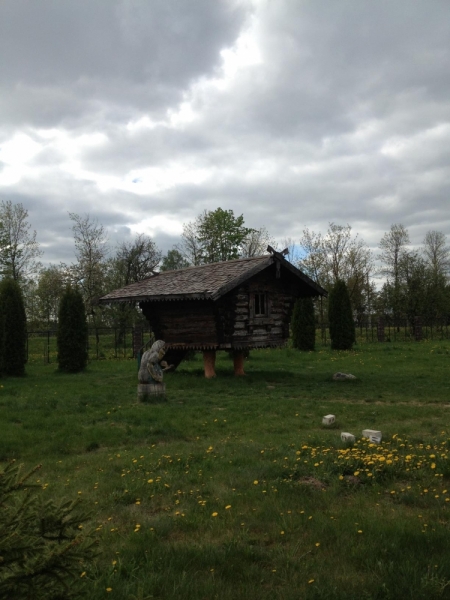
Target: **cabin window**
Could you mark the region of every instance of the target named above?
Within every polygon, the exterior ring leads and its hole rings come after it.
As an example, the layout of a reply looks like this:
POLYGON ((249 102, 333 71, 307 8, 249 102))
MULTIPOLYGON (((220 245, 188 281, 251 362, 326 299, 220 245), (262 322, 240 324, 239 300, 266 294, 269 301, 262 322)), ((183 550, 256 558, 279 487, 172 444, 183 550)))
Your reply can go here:
POLYGON ((265 293, 254 293, 254 317, 261 316, 267 316, 268 312, 268 308, 267 297, 265 293))

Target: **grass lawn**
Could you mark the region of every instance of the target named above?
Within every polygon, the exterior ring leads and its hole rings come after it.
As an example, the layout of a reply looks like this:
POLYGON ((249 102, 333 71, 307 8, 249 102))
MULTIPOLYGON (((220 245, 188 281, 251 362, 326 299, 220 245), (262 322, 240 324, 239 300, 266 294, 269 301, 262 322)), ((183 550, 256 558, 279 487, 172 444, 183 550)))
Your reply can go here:
POLYGON ((47 497, 80 497, 94 513, 92 524, 102 550, 96 563, 79 566, 86 583, 86 598, 127 600, 162 599, 357 599, 450 598, 450 468, 449 463, 450 341, 395 344, 363 344, 352 352, 273 350, 253 351, 246 365, 246 378, 234 378, 230 358, 218 354, 217 379, 204 380, 200 355, 165 377, 168 401, 155 404, 136 402, 137 366, 133 360, 92 361, 84 374, 64 375, 37 359, 28 364, 26 378, 0 380, 0 461, 15 458, 27 467, 43 464, 35 477, 47 497), (363 428, 381 429, 384 441, 378 446, 360 438, 363 428), (331 376, 336 371, 352 372, 357 380, 333 383, 331 376), (358 443, 349 448, 340 441, 340 431, 355 433, 358 443), (322 416, 335 413, 337 423, 329 429, 321 425, 322 416))

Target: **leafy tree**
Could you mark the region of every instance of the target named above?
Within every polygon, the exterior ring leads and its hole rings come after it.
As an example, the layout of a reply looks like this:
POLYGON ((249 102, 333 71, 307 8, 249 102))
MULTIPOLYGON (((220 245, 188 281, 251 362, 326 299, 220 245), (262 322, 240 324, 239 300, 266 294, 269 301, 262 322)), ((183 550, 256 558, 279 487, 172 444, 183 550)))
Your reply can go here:
POLYGON ((2 349, 3 357, 2 361, 4 374, 12 376, 21 376, 25 375, 26 353, 27 331, 26 316, 22 293, 18 282, 10 278, 5 278, 0 283, 0 302, 3 324, 3 340, 2 349))
POLYGON ((80 507, 80 500, 56 502, 44 500, 41 486, 33 485, 29 480, 39 467, 33 469, 24 476, 12 460, 0 473, 0 598, 19 600, 52 600, 86 598, 87 592, 84 578, 80 577, 81 573, 97 554, 95 539, 92 532, 84 529, 82 524, 86 522, 89 516, 80 507))
POLYGON ((84 303, 81 293, 76 289, 69 286, 60 300, 58 323, 57 343, 58 353, 58 361, 59 369, 66 372, 73 373, 81 371, 86 367, 88 358, 87 346, 88 340, 88 331, 84 303))
POLYGON ((244 226, 244 216, 235 217, 233 210, 224 210, 220 207, 213 211, 205 211, 193 222, 183 225, 182 243, 177 249, 190 264, 195 265, 238 259, 241 254, 247 238, 254 231, 244 226))
POLYGON ((0 205, 0 269, 3 275, 18 281, 23 281, 35 275, 41 266, 41 264, 37 259, 43 254, 36 239, 36 231, 30 231, 31 225, 27 222, 28 212, 21 203, 14 204, 10 201, 2 201, 0 205))
POLYGON ((35 292, 38 312, 40 322, 44 327, 49 328, 56 326, 58 317, 59 305, 62 296, 70 280, 70 275, 69 271, 65 265, 52 265, 40 271, 35 292))
POLYGON ((169 250, 166 255, 162 258, 162 262, 160 268, 161 272, 172 270, 176 270, 185 268, 189 266, 189 262, 185 259, 179 250, 174 248, 169 250))
POLYGON ((329 293, 328 312, 329 328, 331 340, 331 348, 339 350, 350 350, 355 342, 355 328, 350 300, 347 287, 344 281, 338 280, 331 289, 329 293))
POLYGON ((298 298, 294 306, 294 308, 291 323, 293 347, 300 350, 311 351, 315 349, 315 326, 314 305, 311 297, 307 297, 303 298, 298 298))

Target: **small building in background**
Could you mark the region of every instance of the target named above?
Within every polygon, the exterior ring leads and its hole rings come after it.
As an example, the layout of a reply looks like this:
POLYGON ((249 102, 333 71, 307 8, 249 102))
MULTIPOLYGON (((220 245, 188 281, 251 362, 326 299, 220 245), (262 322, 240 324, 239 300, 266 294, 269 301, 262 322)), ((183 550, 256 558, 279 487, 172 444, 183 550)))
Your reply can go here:
POLYGON ((214 377, 215 352, 219 350, 233 351, 235 374, 243 374, 243 358, 246 350, 256 348, 279 347, 284 345, 289 337, 289 326, 295 300, 300 297, 326 295, 327 292, 284 258, 283 254, 275 251, 269 247, 270 254, 162 272, 144 280, 113 291, 99 299, 101 304, 124 302, 138 303, 157 338, 165 341, 168 349, 166 361, 178 363, 189 350, 203 351, 206 377, 214 377))

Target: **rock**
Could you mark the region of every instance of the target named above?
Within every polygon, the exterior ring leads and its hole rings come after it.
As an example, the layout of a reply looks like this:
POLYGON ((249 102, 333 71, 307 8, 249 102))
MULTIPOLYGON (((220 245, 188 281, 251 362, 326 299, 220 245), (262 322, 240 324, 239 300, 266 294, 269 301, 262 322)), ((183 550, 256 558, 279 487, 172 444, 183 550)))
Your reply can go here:
POLYGON ((379 444, 381 441, 382 437, 382 433, 378 430, 364 429, 362 432, 362 436, 369 439, 371 443, 379 444))
POLYGON ((355 441, 355 436, 352 434, 348 432, 341 432, 341 439, 343 442, 350 443, 354 443, 355 441))
POLYGON ((348 374, 340 372, 336 372, 332 377, 334 381, 339 381, 356 379, 357 378, 353 375, 349 373, 348 374))
POLYGON ((330 414, 323 417, 322 422, 323 425, 330 425, 335 423, 335 415, 330 414))

